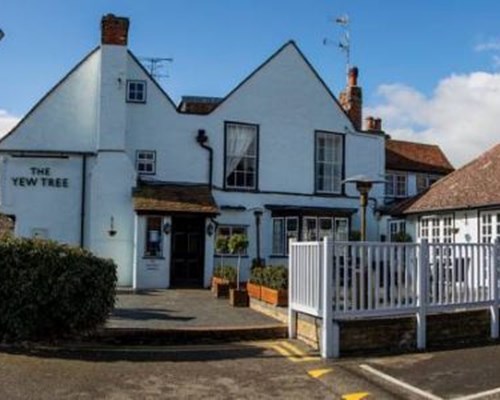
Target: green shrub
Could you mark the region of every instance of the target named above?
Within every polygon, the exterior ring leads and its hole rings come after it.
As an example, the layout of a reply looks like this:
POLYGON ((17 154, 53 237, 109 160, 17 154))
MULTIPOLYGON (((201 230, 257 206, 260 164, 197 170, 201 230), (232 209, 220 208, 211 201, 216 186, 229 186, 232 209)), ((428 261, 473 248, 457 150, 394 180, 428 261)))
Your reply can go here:
POLYGON ((272 289, 279 290, 286 290, 288 287, 288 269, 284 266, 268 266, 263 269, 262 285, 272 289))
POLYGON ((235 267, 226 265, 223 266, 221 265, 214 268, 213 276, 223 279, 227 280, 227 281, 232 283, 236 282, 236 271, 235 267))
POLYGON ((82 249, 48 241, 12 238, 0 242, 0 341, 35 340, 55 339, 75 334, 89 333, 104 323, 114 306, 116 282, 116 265, 110 260, 101 259, 82 249))
POLYGON ((260 267, 256 266, 251 268, 249 282, 258 285, 262 285, 264 281, 264 273, 266 268, 264 267, 260 267))

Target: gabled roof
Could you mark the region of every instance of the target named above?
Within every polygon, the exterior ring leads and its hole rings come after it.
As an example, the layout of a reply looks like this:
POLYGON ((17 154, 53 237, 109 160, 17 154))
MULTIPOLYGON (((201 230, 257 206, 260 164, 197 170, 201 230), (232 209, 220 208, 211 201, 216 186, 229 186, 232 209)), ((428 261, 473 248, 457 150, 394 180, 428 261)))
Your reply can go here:
POLYGON ((385 144, 386 152, 386 169, 391 170, 410 171, 441 174, 447 174, 455 170, 439 146, 420 143, 403 141, 390 139, 387 139, 385 144))
POLYGON ((333 93, 318 73, 293 40, 290 40, 281 47, 257 68, 251 73, 231 91, 215 105, 209 113, 213 112, 221 106, 242 87, 255 76, 258 72, 264 68, 288 48, 293 48, 311 71, 315 77, 341 111, 346 117, 347 121, 351 122, 351 129, 356 130, 349 116, 333 93))
POLYGON ((484 208, 494 206, 500 206, 500 144, 498 144, 471 162, 459 169, 443 178, 430 187, 428 191, 420 197, 404 211, 405 214, 420 213, 436 211, 477 208, 484 208))

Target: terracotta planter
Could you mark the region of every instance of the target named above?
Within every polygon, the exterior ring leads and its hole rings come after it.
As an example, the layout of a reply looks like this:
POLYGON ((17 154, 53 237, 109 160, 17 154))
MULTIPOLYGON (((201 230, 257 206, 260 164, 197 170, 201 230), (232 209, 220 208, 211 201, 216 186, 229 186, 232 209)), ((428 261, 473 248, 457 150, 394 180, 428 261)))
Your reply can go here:
POLYGON ((226 280, 222 278, 218 277, 212 277, 212 281, 211 290, 215 297, 218 298, 225 298, 229 297, 229 289, 235 285, 231 283, 230 283, 226 280))
POLYGON ((241 289, 237 289, 231 288, 229 291, 230 304, 235 307, 248 307, 249 305, 249 299, 247 291, 241 289))
POLYGON ((288 290, 277 290, 262 286, 261 289, 261 300, 272 305, 279 306, 288 306, 288 290))
POLYGON ((259 300, 261 300, 261 290, 262 286, 260 285, 249 282, 247 284, 247 290, 249 297, 259 300))

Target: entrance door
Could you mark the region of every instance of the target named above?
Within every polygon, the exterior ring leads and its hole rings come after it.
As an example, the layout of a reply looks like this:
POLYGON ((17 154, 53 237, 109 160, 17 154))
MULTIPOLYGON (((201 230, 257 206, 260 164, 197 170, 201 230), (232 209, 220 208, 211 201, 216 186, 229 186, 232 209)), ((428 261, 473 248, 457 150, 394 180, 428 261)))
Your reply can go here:
POLYGON ((204 250, 205 246, 204 221, 204 217, 172 217, 172 245, 171 268, 171 285, 178 287, 202 287, 204 275, 204 250))

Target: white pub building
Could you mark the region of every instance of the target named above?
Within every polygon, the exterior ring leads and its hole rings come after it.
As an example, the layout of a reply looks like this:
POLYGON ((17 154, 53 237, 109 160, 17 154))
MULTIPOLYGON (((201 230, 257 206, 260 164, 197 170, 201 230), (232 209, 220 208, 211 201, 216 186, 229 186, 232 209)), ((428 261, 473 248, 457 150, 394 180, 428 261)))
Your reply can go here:
MULTIPOLYGON (((179 286, 208 286, 214 267, 224 255, 224 262, 236 264, 230 255, 217 254, 214 244, 218 234, 246 233, 251 243, 243 260, 243 278, 247 277, 252 258, 262 258, 269 264, 286 264, 288 239, 313 240, 329 235, 346 240, 350 230, 359 230, 359 195, 354 185, 342 183, 346 178, 362 174, 379 178, 384 175, 384 135, 381 131, 361 131, 361 88, 357 86, 357 69, 350 70, 348 86, 338 101, 294 43, 286 43, 224 98, 184 97, 177 107, 127 48, 129 19, 108 15, 102 18, 102 41, 49 92, 0 143, 0 212, 15 218, 15 235, 23 237, 40 237, 87 248, 99 256, 112 258, 118 266, 119 285, 137 288, 165 288, 179 286)), ((375 185, 370 194, 368 218, 368 238, 377 239, 378 232, 373 210, 383 199, 383 185, 375 185)))

